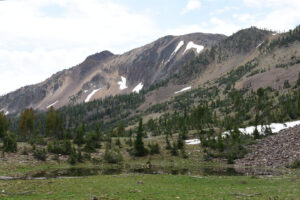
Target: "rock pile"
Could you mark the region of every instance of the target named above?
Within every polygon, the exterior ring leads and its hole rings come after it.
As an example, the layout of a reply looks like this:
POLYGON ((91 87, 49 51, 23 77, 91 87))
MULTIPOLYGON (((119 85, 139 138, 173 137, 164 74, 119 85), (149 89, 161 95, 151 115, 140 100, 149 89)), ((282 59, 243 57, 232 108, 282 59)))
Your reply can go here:
POLYGON ((243 158, 236 161, 236 166, 243 167, 265 167, 278 168, 282 168, 286 167, 291 164, 296 160, 300 160, 300 125, 280 131, 278 134, 271 136, 265 138, 250 147, 251 153, 249 153, 243 158))

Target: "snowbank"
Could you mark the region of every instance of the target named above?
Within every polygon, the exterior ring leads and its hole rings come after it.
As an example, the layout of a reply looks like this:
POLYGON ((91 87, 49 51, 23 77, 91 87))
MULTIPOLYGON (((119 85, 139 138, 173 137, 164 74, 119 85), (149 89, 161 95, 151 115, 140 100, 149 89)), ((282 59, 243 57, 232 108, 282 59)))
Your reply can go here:
POLYGON ((86 103, 89 102, 89 101, 93 95, 101 89, 101 88, 97 89, 96 89, 91 92, 87 97, 85 100, 86 103))
POLYGON ((143 83, 142 82, 138 84, 132 91, 133 92, 139 93, 140 91, 140 89, 141 91, 143 87, 143 83))
POLYGON ((259 48, 264 42, 260 42, 262 43, 258 44, 259 45, 255 48, 259 48))
MULTIPOLYGON (((257 129, 260 134, 264 134, 266 127, 270 127, 272 131, 272 133, 277 133, 281 131, 282 130, 286 129, 291 128, 297 125, 300 125, 300 119, 299 121, 295 121, 283 123, 272 123, 269 125, 265 125, 263 126, 259 125, 258 124, 257 129)), ((252 126, 244 128, 239 128, 239 131, 243 134, 252 135, 255 129, 255 126, 252 126)), ((222 136, 229 135, 229 132, 224 132, 223 134, 222 132, 222 136)))
POLYGON ((204 46, 195 44, 194 42, 190 41, 187 45, 185 50, 183 54, 188 50, 193 48, 196 49, 197 53, 200 53, 204 48, 204 46))
POLYGON ((193 87, 190 86, 185 88, 184 88, 179 91, 176 91, 175 94, 177 94, 191 89, 193 87))
POLYGON ((60 101, 55 101, 55 102, 51 104, 46 107, 47 109, 51 107, 52 106, 53 106, 59 102, 60 101))
POLYGON ((171 55, 171 56, 175 55, 180 48, 184 45, 184 41, 180 41, 179 43, 171 55))
POLYGON ((120 86, 120 90, 123 90, 127 88, 126 82, 126 78, 122 76, 121 77, 121 81, 118 82, 118 83, 120 86))
POLYGON ((185 143, 188 145, 193 145, 200 144, 201 143, 199 139, 192 139, 188 140, 185 140, 185 143))

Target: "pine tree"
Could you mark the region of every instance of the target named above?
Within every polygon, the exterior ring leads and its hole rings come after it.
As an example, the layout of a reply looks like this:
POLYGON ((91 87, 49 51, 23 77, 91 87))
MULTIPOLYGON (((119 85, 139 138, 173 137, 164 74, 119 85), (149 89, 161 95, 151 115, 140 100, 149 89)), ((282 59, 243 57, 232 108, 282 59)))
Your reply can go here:
POLYGON ((75 137, 74 138, 74 143, 80 146, 80 145, 84 144, 85 140, 84 142, 85 127, 84 124, 80 124, 82 125, 78 128, 77 128, 75 137))
POLYGON ((48 111, 46 120, 45 125, 45 132, 47 136, 54 136, 55 124, 55 112, 53 107, 51 106, 50 110, 48 111))
POLYGON ((125 126, 124 122, 120 122, 117 129, 117 135, 118 137, 122 137, 124 134, 125 130, 125 126))
POLYGON ((296 87, 300 86, 300 73, 299 71, 298 77, 297 84, 296 82, 296 87))
POLYGON ((145 149, 143 141, 143 137, 144 133, 143 128, 143 124, 142 119, 140 119, 137 132, 136 138, 134 142, 134 152, 136 156, 145 156, 147 153, 147 149, 145 149))
POLYGON ((0 112, 0 139, 4 137, 6 132, 8 128, 8 122, 6 116, 2 113, 4 112, 0 112))
POLYGON ((3 150, 6 152, 16 152, 17 150, 17 143, 15 137, 12 133, 8 132, 4 138, 3 139, 3 150))
POLYGON ((255 129, 253 133, 254 139, 259 139, 260 137, 259 131, 258 130, 256 126, 255 129))
POLYGON ((25 109, 23 113, 21 114, 21 118, 19 128, 20 128, 20 132, 23 136, 25 139, 29 139, 34 133, 34 126, 35 116, 34 111, 31 107, 30 109, 25 109))

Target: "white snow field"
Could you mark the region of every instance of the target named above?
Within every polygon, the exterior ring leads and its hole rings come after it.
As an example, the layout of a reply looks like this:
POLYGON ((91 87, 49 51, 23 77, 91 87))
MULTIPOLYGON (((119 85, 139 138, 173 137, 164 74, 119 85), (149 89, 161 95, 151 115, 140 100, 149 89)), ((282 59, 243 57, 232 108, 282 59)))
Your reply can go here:
POLYGON ((89 101, 95 93, 99 91, 101 88, 93 90, 90 94, 89 94, 85 100, 85 103, 89 102, 89 101))
POLYGON ((51 107, 52 106, 53 106, 59 102, 60 101, 55 101, 55 102, 51 104, 46 107, 47 109, 51 107))
POLYGON ((175 94, 177 94, 191 89, 193 87, 190 86, 188 87, 187 87, 175 92, 175 94))
POLYGON ((8 115, 9 113, 9 111, 7 111, 6 110, 5 115, 8 115))
POLYGON ((120 90, 123 90, 127 88, 126 82, 126 78, 122 76, 121 77, 121 81, 118 82, 119 86, 120 86, 120 90))
POLYGON ((199 54, 204 48, 204 46, 195 44, 193 41, 190 41, 187 45, 185 50, 183 54, 188 50, 193 48, 196 49, 197 53, 199 54))
POLYGON ((140 91, 140 89, 141 91, 143 87, 143 83, 142 82, 138 84, 132 91, 133 92, 139 93, 140 91))

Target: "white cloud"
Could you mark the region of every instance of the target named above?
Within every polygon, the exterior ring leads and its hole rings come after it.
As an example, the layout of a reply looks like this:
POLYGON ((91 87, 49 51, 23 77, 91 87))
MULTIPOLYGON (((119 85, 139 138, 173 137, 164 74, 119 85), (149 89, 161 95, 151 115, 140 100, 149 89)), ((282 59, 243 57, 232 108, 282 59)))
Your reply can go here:
POLYGON ((252 15, 247 13, 242 13, 244 14, 233 14, 233 17, 238 20, 242 22, 254 22, 252 21, 256 18, 252 15))
POLYGON ((210 23, 206 23, 196 24, 181 26, 175 29, 171 29, 167 31, 167 34, 176 35, 180 35, 197 32, 209 33, 213 33, 230 35, 235 32, 241 29, 242 27, 237 25, 231 21, 225 21, 215 17, 214 17, 210 19, 210 23))
POLYGON ((43 80, 59 70, 73 66, 82 61, 87 55, 107 49, 113 51, 113 53, 121 53, 134 47, 147 43, 158 37, 159 31, 150 14, 134 12, 127 7, 110 1, 98 0, 19 0, 0 1, 0 31, 1 35, 0 50, 0 84, 7 87, 0 87, 0 94, 5 93, 18 88, 27 84, 32 84, 43 80), (53 16, 50 12, 57 12, 60 11, 53 16))
POLYGON ((212 12, 210 12, 210 15, 216 15, 220 14, 234 10, 239 10, 239 8, 238 7, 230 6, 225 6, 224 8, 218 9, 212 12))
POLYGON ((272 29, 278 31, 286 31, 290 29, 292 29, 297 25, 299 24, 300 18, 300 5, 299 0, 263 0, 265 1, 257 0, 244 0, 244 4, 247 6, 257 9, 261 9, 261 12, 259 16, 255 17, 253 21, 255 21, 255 25, 262 28, 267 28, 272 29))
POLYGON ((189 0, 189 1, 186 6, 186 7, 182 9, 181 14, 183 15, 189 12, 200 8, 201 6, 201 2, 198 0, 189 0))

